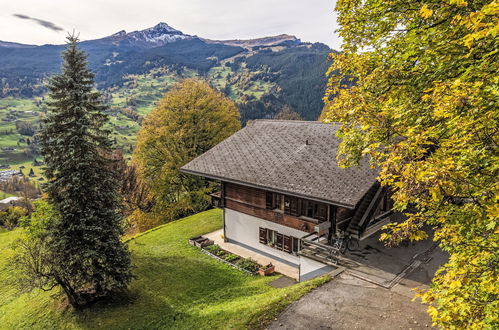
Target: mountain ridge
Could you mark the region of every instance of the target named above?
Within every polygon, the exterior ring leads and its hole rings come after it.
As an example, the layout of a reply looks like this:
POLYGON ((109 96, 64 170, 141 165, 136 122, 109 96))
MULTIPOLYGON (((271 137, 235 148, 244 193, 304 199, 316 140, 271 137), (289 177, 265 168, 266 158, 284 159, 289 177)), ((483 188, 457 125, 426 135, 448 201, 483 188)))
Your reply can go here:
MULTIPOLYGON (((147 29, 129 32, 123 30, 99 39, 82 41, 78 46, 88 54, 88 64, 95 77, 95 87, 99 90, 106 105, 111 136, 116 145, 128 156, 132 153, 142 120, 170 88, 183 79, 195 77, 206 81, 213 87, 234 101, 239 108, 241 124, 245 125, 248 120, 274 118, 279 114, 296 112, 303 120, 317 120, 324 106, 322 99, 327 81, 325 73, 329 67, 328 56, 332 50, 325 44, 303 42, 294 36, 282 35, 251 39, 211 40, 185 34, 163 22, 147 29)), ((2 138, 1 147, 8 151, 0 152, 0 166, 38 166, 40 157, 37 147, 36 132, 40 126, 40 120, 47 109, 46 97, 48 77, 61 71, 61 53, 66 45, 26 45, 8 42, 0 42, 0 134, 2 138)))
MULTIPOLYGON (((119 43, 126 39, 134 39, 138 45, 146 45, 155 47, 179 40, 192 39, 198 38, 204 42, 229 45, 234 46, 248 47, 263 46, 273 46, 283 42, 290 41, 298 44, 302 42, 297 36, 285 34, 273 35, 261 37, 245 39, 213 39, 203 38, 193 35, 186 34, 181 31, 174 28, 164 22, 160 22, 154 26, 140 30, 136 30, 131 32, 126 32, 126 30, 121 30, 113 34, 99 38, 80 41, 82 42, 105 41, 115 42, 119 43), (171 36, 171 38, 165 37, 166 36, 171 36)), ((45 46, 60 46, 65 44, 45 44, 41 45, 27 44, 0 40, 0 47, 13 48, 29 48, 45 46)))
MULTIPOLYGON (((285 106, 289 106, 307 120, 317 119, 322 109, 322 94, 325 88, 325 73, 327 69, 327 56, 332 51, 326 44, 303 42, 295 36, 284 34, 251 39, 211 40, 183 33, 163 21, 149 28, 130 32, 123 30, 99 39, 81 41, 80 46, 88 55, 88 62, 95 75, 96 87, 106 94, 108 90, 120 89, 127 85, 131 77, 148 75, 153 72, 154 81, 161 81, 161 75, 167 73, 177 80, 187 77, 196 76, 207 80, 215 87, 238 103, 240 107, 242 121, 261 118, 271 118, 285 106)), ((29 98, 42 96, 46 91, 45 85, 48 77, 60 70, 61 60, 60 55, 65 45, 26 45, 9 42, 1 42, 0 51, 0 98, 9 96, 29 98)), ((156 99, 152 99, 148 104, 153 104, 156 99)))

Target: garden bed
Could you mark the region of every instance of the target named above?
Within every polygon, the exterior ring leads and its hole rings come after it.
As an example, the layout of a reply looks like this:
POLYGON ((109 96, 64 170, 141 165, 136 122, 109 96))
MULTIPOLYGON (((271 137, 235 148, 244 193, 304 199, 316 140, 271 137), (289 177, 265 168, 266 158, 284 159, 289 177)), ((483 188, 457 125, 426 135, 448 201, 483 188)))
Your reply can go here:
POLYGON ((202 236, 198 236, 190 239, 189 240, 189 244, 201 248, 208 246, 213 245, 214 242, 211 240, 202 236))
MULTIPOLYGON (((214 242, 210 240, 211 244, 201 246, 198 244, 192 244, 200 247, 202 252, 230 266, 239 270, 247 273, 251 275, 257 275, 259 274, 265 276, 272 274, 274 271, 274 266, 271 264, 263 266, 259 264, 254 260, 250 258, 244 258, 223 249, 218 245, 212 243, 214 242)), ((196 238, 192 239, 204 242, 202 238, 196 238)))

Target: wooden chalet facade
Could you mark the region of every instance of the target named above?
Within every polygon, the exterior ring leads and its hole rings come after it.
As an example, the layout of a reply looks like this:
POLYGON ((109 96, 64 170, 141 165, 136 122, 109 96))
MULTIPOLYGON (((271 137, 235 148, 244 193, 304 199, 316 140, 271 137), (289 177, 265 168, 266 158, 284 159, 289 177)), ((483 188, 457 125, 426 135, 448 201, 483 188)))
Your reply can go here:
MULTIPOLYGON (((365 161, 357 168, 341 169, 336 164, 336 151, 338 144, 335 134, 338 126, 314 122, 257 120, 204 154, 182 167, 182 172, 206 177, 221 182, 221 191, 212 195, 213 204, 224 210, 224 235, 227 240, 264 254, 270 255, 297 267, 304 264, 302 253, 311 243, 323 248, 331 245, 335 240, 347 238, 360 240, 374 233, 390 219, 392 203, 388 192, 376 182, 378 172, 365 161)), ((307 261, 309 269, 320 267, 307 261)), ((327 260, 312 256, 318 262, 327 260)))
MULTIPOLYGON (((367 196, 354 210, 330 204, 261 189, 249 187, 228 182, 221 182, 221 192, 212 195, 213 205, 222 209, 226 208, 250 215, 275 223, 309 233, 317 233, 321 236, 327 235, 329 239, 347 234, 353 239, 361 239, 375 232, 375 229, 379 229, 377 224, 391 214, 392 202, 387 191, 375 183, 367 196)), ((261 242, 267 240, 260 237, 261 242)))

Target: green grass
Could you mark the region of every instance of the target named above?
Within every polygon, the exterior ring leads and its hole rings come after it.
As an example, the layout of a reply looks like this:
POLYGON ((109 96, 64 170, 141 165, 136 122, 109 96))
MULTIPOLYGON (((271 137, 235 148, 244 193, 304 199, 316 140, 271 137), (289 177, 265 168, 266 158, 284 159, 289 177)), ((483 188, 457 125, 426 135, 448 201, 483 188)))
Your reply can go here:
POLYGON ((44 328, 53 329, 92 329, 97 328, 118 329, 223 329, 258 328, 274 318, 282 309, 315 287, 325 282, 328 278, 320 278, 282 289, 273 288, 266 284, 278 276, 266 277, 250 276, 208 257, 187 243, 187 238, 219 229, 222 223, 220 210, 211 210, 164 225, 139 235, 129 241, 137 278, 130 286, 130 301, 99 303, 81 312, 77 312, 59 307, 61 298, 50 298, 53 293, 37 292, 30 294, 18 294, 14 288, 8 284, 9 276, 5 268, 8 262, 7 258, 13 253, 10 247, 11 243, 21 234, 19 230, 0 234, 0 329, 44 328))
MULTIPOLYGON (((125 82, 123 86, 111 88, 105 92, 110 94, 109 113, 110 122, 108 126, 111 130, 111 139, 116 139, 117 145, 123 149, 126 157, 130 157, 130 151, 136 143, 136 135, 140 128, 138 123, 117 111, 119 109, 130 108, 142 116, 146 116, 169 89, 177 82, 185 78, 200 76, 195 70, 184 69, 179 74, 164 68, 158 68, 143 74, 129 75, 124 78, 125 82)), ((12 169, 17 169, 23 165, 28 169, 33 167, 38 180, 41 175, 39 168, 31 166, 35 157, 29 154, 25 136, 17 133, 15 121, 32 122, 37 128, 46 106, 45 101, 39 97, 31 98, 25 98, 5 97, 0 99, 0 148, 7 147, 14 147, 15 151, 4 151, 0 149, 0 165, 10 165, 12 169)), ((221 90, 226 87, 228 74, 232 75, 229 97, 236 101, 240 101, 248 97, 259 99, 264 95, 269 93, 278 86, 274 83, 255 78, 259 71, 252 72, 243 66, 234 73, 231 68, 224 65, 219 65, 210 70, 207 77, 213 86, 221 90)), ((41 160, 42 156, 37 155, 37 160, 41 160)))
POLYGON ((0 190, 0 200, 11 197, 12 197, 16 196, 14 194, 6 193, 0 190))

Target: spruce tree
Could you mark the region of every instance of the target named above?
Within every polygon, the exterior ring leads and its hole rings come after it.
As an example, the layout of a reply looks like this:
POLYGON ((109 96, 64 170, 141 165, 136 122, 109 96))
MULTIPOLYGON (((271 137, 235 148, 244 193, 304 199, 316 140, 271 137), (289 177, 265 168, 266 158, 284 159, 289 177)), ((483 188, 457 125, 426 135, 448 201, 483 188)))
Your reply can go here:
POLYGON ((77 47, 78 37, 69 36, 67 46, 62 55, 63 59, 62 73, 52 77, 48 86, 50 99, 48 112, 41 132, 41 151, 46 163, 45 174, 47 181, 45 189, 49 197, 49 201, 59 215, 59 219, 52 228, 52 241, 50 245, 52 264, 53 281, 62 288, 68 297, 69 303, 76 307, 83 305, 94 299, 125 288, 132 278, 130 254, 126 246, 120 240, 123 231, 120 211, 119 180, 111 155, 112 142, 109 137, 109 131, 104 127, 108 119, 103 112, 105 108, 100 100, 100 95, 94 88, 94 76, 87 67, 86 54, 77 47))

